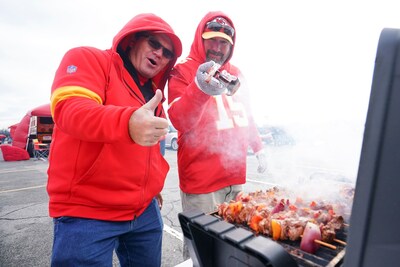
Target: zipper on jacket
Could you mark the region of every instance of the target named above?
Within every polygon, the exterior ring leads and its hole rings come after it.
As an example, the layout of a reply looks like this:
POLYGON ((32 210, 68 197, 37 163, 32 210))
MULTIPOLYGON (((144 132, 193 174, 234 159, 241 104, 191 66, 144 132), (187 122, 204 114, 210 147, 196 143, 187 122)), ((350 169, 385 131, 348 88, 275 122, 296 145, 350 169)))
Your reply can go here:
MULTIPOLYGON (((139 99, 140 104, 144 105, 147 102, 144 102, 138 94, 129 86, 128 82, 124 79, 123 80, 123 81, 125 85, 134 95, 137 99, 138 101, 139 99)), ((158 105, 155 110, 154 115, 158 117, 161 117, 163 113, 163 109, 159 109, 159 105, 158 105)))
POLYGON ((124 78, 123 77, 123 81, 125 85, 134 95, 137 100, 139 100, 140 104, 143 105, 146 103, 146 102, 142 100, 142 99, 130 86, 124 78))

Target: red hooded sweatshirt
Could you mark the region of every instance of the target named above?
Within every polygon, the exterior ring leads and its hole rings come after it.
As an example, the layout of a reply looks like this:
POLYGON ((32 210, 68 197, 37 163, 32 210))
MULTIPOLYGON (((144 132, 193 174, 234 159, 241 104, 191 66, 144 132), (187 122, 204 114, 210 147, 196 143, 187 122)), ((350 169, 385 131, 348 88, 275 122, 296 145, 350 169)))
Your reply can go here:
MULTIPOLYGON (((125 50, 134 32, 151 31, 167 34, 173 42, 175 58, 153 79, 153 90, 164 88, 171 69, 182 52, 181 42, 172 29, 164 20, 153 14, 141 14, 129 21, 114 38, 111 49, 102 50, 91 47, 80 47, 72 49, 65 54, 56 73, 51 92, 51 108, 55 125, 50 152, 47 189, 49 196, 49 211, 51 217, 69 216, 116 221, 131 220, 142 213, 157 194, 162 190, 169 166, 160 153, 159 145, 144 147, 131 140, 128 129, 128 122, 132 113, 146 103, 140 90, 124 66, 123 61, 117 51, 119 44, 125 50)), ((157 116, 166 117, 160 103, 155 112, 157 116)))
MULTIPOLYGON (((252 116, 249 104, 248 90, 238 68, 229 63, 235 46, 233 44, 230 56, 220 70, 224 69, 231 74, 238 76, 242 84, 237 92, 232 96, 223 95, 217 96, 210 96, 202 92, 197 86, 194 80, 199 65, 205 62, 206 58, 202 36, 206 23, 217 17, 224 17, 234 27, 230 18, 222 12, 209 12, 198 25, 189 55, 184 62, 175 66, 168 83, 168 97, 169 107, 168 114, 172 123, 178 131, 178 167, 180 182, 180 187, 183 192, 191 194, 201 194, 215 191, 230 185, 244 184, 246 180, 246 158, 249 145, 255 153, 262 149, 262 143, 252 116)), ((236 32, 233 37, 234 44, 236 37, 236 32)))

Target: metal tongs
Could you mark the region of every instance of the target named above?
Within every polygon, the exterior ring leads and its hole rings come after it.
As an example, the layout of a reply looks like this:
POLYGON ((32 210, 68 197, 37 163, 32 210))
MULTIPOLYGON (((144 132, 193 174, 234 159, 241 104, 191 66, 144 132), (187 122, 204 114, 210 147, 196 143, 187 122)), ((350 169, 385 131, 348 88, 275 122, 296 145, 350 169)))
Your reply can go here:
POLYGON ((223 86, 226 88, 226 93, 228 96, 232 96, 236 93, 240 86, 240 82, 237 76, 232 75, 225 70, 219 71, 221 65, 217 63, 214 63, 214 64, 207 72, 206 82, 209 82, 214 78, 223 86))

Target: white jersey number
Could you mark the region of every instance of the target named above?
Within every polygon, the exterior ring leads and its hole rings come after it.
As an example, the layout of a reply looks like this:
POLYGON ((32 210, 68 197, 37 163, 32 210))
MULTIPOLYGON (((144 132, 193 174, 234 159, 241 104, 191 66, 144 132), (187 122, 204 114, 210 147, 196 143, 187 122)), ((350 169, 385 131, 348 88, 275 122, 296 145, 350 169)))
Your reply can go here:
POLYGON ((227 103, 227 107, 225 107, 222 96, 219 95, 214 97, 216 102, 218 111, 219 119, 217 122, 217 129, 220 130, 234 128, 235 125, 242 127, 248 127, 248 121, 246 111, 244 105, 241 103, 233 101, 232 97, 226 97, 227 103))

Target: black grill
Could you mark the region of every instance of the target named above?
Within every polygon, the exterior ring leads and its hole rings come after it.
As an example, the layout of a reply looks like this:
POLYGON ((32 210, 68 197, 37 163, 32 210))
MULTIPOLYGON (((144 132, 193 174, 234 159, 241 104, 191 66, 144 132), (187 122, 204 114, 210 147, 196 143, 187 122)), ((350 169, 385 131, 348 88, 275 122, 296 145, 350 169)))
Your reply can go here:
MULTIPOLYGON (((271 238, 255 234, 247 228, 229 223, 223 220, 215 213, 207 215, 198 211, 188 211, 179 214, 179 219, 184 236, 189 245, 189 249, 194 266, 227 266, 231 267, 238 266, 250 266, 255 267, 260 266, 281 267, 300 267, 305 266, 309 267, 330 266, 341 266, 345 252, 344 246, 340 244, 334 245, 338 248, 335 250, 321 246, 315 255, 300 250, 300 241, 273 241, 271 238)), ((338 234, 338 239, 345 240, 346 236, 344 232, 338 234)))

